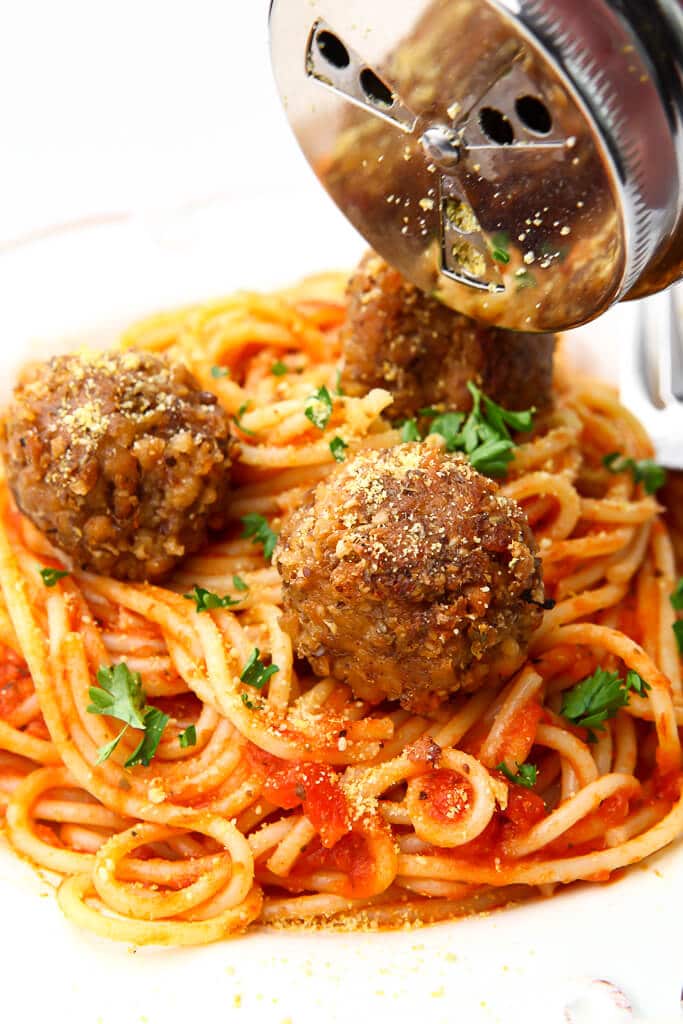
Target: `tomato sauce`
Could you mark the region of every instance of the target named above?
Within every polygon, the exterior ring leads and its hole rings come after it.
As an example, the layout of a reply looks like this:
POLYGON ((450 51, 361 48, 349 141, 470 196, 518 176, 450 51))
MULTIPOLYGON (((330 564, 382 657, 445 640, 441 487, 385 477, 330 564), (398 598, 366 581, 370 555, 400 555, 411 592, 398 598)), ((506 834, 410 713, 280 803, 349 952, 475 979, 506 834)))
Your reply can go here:
POLYGON ((24 662, 12 651, 6 648, 0 648, 0 719, 8 720, 25 699, 33 693, 34 689, 32 679, 24 662))
POLYGON ((306 815, 319 832, 322 845, 327 848, 334 846, 351 828, 349 811, 346 799, 339 783, 339 776, 331 767, 323 764, 299 761, 286 761, 262 751, 253 744, 248 744, 247 755, 254 769, 263 780, 263 796, 279 808, 290 810, 300 805, 306 815))
POLYGON ((653 778, 654 790, 656 797, 667 800, 674 803, 679 797, 683 780, 683 773, 677 769, 663 772, 655 771, 653 778))
POLYGON ((534 825, 547 816, 547 809, 541 797, 526 788, 509 784, 507 808, 496 811, 488 825, 477 838, 452 850, 440 852, 456 859, 464 859, 479 863, 506 859, 506 843, 524 834, 534 825))
POLYGON ((520 708, 508 721, 503 731, 498 750, 499 754, 497 763, 504 761, 510 764, 517 763, 521 764, 525 762, 533 745, 538 725, 543 715, 543 708, 537 700, 530 700, 520 708))
POLYGON ((308 874, 315 871, 337 871, 343 873, 349 880, 351 888, 352 898, 363 898, 373 892, 372 883, 374 872, 374 860, 368 848, 365 836, 356 832, 350 832, 340 838, 332 848, 327 848, 318 840, 314 840, 298 860, 293 876, 308 874))
POLYGON ((429 815, 436 821, 445 824, 453 824, 468 809, 471 799, 471 786, 465 777, 448 769, 437 769, 432 772, 420 778, 420 798, 429 802, 429 815))

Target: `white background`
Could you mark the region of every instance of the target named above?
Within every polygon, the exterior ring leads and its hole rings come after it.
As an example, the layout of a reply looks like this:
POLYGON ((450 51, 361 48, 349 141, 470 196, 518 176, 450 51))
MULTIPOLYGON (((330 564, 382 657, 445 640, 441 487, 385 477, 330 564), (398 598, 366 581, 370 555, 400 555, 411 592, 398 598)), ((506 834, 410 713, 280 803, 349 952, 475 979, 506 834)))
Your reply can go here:
POLYGON ((280 107, 270 69, 267 22, 269 0, 0 0, 0 240, 7 241, 50 225, 103 213, 148 211, 220 193, 252 195, 275 184, 301 186, 311 174, 292 137, 280 107))

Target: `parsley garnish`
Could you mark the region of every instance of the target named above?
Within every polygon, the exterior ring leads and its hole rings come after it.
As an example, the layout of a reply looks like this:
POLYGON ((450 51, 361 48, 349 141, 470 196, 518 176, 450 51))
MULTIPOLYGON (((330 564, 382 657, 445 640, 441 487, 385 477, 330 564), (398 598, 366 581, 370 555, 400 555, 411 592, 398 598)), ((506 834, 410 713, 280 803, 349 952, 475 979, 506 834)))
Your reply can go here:
POLYGON ((683 578, 680 578, 674 590, 670 596, 670 603, 675 610, 683 610, 683 578))
POLYGON ((337 370, 335 387, 334 391, 337 396, 343 396, 345 393, 343 388, 341 384, 341 370, 337 370))
POLYGON ((196 745, 197 741, 196 725, 189 725, 184 731, 180 733, 178 737, 180 746, 181 748, 185 749, 196 745))
POLYGON ((587 729, 589 742, 596 742, 595 728, 604 732, 603 722, 608 719, 614 717, 619 709, 628 705, 631 690, 642 696, 651 688, 636 672, 629 670, 624 681, 617 672, 609 672, 599 667, 593 674, 564 693, 561 710, 561 714, 576 725, 587 729))
POLYGON ((509 237, 506 232, 498 232, 492 236, 492 248, 491 252, 492 258, 496 261, 507 265, 510 261, 509 246, 509 237))
POLYGON ((418 442, 422 440, 422 438, 415 419, 406 419, 401 426, 401 440, 403 443, 418 442))
POLYGON ((245 592, 249 590, 248 584, 238 575, 233 575, 232 579, 233 585, 237 591, 241 592, 245 592))
POLYGON ((639 460, 624 457, 620 452, 613 452, 603 457, 603 464, 610 473, 616 474, 626 472, 630 472, 635 483, 643 483, 646 494, 653 494, 665 484, 667 477, 666 470, 649 459, 639 460))
POLYGON ((148 765, 155 754, 164 731, 169 720, 169 716, 158 708, 148 707, 145 712, 144 721, 144 735, 138 746, 125 763, 125 767, 133 767, 138 764, 148 765))
POLYGON ((313 425, 322 431, 326 427, 332 414, 333 400, 327 388, 323 385, 315 394, 310 397, 305 409, 305 415, 313 425))
POLYGON ((438 434, 445 439, 447 451, 462 451, 467 454, 473 467, 484 474, 494 477, 505 475, 508 464, 512 461, 514 445, 511 438, 510 429, 526 433, 532 429, 534 409, 522 411, 509 411, 500 406, 483 393, 471 380, 467 385, 473 399, 473 407, 466 420, 462 413, 444 413, 435 417, 430 428, 430 434, 438 434))
POLYGON ((260 659, 260 649, 254 648, 246 663, 240 676, 240 680, 246 684, 260 690, 262 689, 271 677, 279 671, 279 666, 272 664, 266 667, 260 659))
POLYGON ((266 561, 270 561, 277 542, 278 535, 271 529, 266 519, 261 515, 254 513, 250 513, 240 518, 244 527, 242 537, 252 539, 253 543, 260 543, 263 547, 263 553, 266 561))
POLYGON ((230 376, 230 368, 218 365, 212 366, 210 372, 213 379, 218 379, 230 376))
POLYGON ((140 763, 147 766, 156 752, 163 732, 169 720, 169 716, 157 708, 147 705, 139 673, 130 671, 124 662, 110 667, 101 667, 97 674, 98 686, 89 687, 89 695, 92 702, 86 709, 88 713, 108 716, 124 722, 124 727, 116 738, 98 750, 97 764, 101 763, 109 758, 130 726, 144 730, 142 740, 125 763, 125 767, 132 767, 140 763))
POLYGON ((288 368, 286 364, 282 361, 278 359, 271 367, 271 372, 274 376, 279 377, 284 375, 288 372, 288 368))
POLYGON ((233 416, 233 421, 242 433, 251 436, 255 436, 255 432, 244 427, 242 423, 242 418, 249 408, 251 402, 247 401, 240 406, 236 415, 233 416))
POLYGON ((196 605, 196 611, 200 613, 219 608, 229 608, 241 603, 237 600, 228 595, 222 597, 210 591, 195 584, 192 592, 182 595, 186 600, 194 600, 196 605))
POLYGON ((48 588, 53 588, 58 581, 70 575, 68 571, 51 568, 44 568, 39 571, 44 585, 48 588))
POLYGON ((330 442, 329 447, 331 452, 336 462, 343 462, 345 458, 345 451, 348 447, 348 445, 341 437, 337 436, 330 442))
POLYGON ((509 770, 505 763, 501 762, 496 766, 496 770, 502 772, 510 782, 529 788, 535 785, 537 777, 537 768, 534 764, 514 762, 518 770, 516 774, 509 770))
POLYGON ((459 446, 461 441, 460 434, 460 429, 465 418, 462 413, 452 412, 447 412, 437 415, 432 421, 429 432, 431 434, 437 434, 443 437, 446 442, 446 450, 450 452, 454 451, 459 446))
POLYGON ((678 645, 679 653, 683 654, 683 620, 679 620, 673 624, 673 629, 678 645))
POLYGON ((261 710, 264 706, 262 702, 256 704, 252 702, 247 693, 241 693, 241 699, 244 704, 249 710, 254 711, 261 710))

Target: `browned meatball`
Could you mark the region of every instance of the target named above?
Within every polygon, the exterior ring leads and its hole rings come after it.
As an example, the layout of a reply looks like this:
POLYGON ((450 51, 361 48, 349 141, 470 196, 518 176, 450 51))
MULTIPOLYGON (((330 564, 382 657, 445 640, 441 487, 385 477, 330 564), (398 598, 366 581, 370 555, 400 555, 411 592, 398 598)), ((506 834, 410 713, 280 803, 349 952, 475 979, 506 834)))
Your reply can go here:
POLYGON ((683 471, 669 470, 667 474, 667 482, 664 490, 658 494, 658 498, 665 509, 665 519, 669 528, 679 571, 683 571, 683 471))
POLYGON ((540 620, 543 586, 536 544, 524 513, 516 503, 502 496, 496 484, 476 472, 462 456, 447 454, 435 444, 424 443, 363 452, 339 467, 284 524, 274 558, 283 582, 285 622, 300 655, 307 657, 317 675, 329 674, 349 684, 356 695, 367 700, 399 699, 404 707, 425 711, 456 690, 471 691, 511 673, 521 664, 529 636, 540 620))
POLYGON ((152 579, 168 573, 179 559, 203 545, 209 528, 223 525, 229 482, 231 444, 229 419, 212 394, 202 391, 186 368, 153 354, 132 351, 63 356, 31 367, 17 387, 3 423, 1 443, 11 488, 20 509, 82 568, 124 579, 152 579))
POLYGON ((432 406, 468 411, 472 400, 465 384, 471 379, 493 399, 508 409, 542 408, 550 403, 555 336, 520 333, 484 326, 425 295, 373 252, 364 258, 348 284, 348 319, 343 333, 344 365, 341 384, 349 395, 363 395, 376 386, 389 390, 395 399, 388 413, 392 418, 411 417, 421 408, 432 406))

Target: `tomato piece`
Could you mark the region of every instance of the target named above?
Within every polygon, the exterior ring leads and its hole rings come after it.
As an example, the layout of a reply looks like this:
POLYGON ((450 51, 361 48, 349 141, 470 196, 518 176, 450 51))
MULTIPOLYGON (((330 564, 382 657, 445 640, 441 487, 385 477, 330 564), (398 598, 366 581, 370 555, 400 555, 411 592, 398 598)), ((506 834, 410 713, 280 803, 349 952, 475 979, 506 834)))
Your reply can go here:
POLYGON ((502 828, 502 820, 499 814, 494 814, 491 820, 479 836, 467 843, 449 850, 439 850, 438 853, 449 855, 456 859, 465 859, 479 863, 484 863, 493 860, 495 856, 500 856, 500 840, 502 828))
POLYGON ((665 799, 673 803, 678 799, 683 781, 683 773, 679 770, 672 770, 665 772, 656 771, 653 778, 655 793, 658 798, 665 799))
POLYGON ((596 812, 596 816, 604 822, 607 827, 613 827, 623 822, 628 815, 630 807, 629 796, 623 792, 618 792, 604 799, 596 812))
POLYGON ((307 874, 316 871, 339 871, 349 878, 353 893, 363 893, 373 874, 374 862, 367 845, 365 835, 355 832, 349 832, 342 837, 331 847, 325 847, 320 841, 314 840, 298 860, 294 874, 307 874))
POLYGON ((472 791, 469 783, 465 777, 448 769, 438 769, 428 774, 420 777, 420 798, 429 801, 429 814, 434 820, 447 824, 453 824, 468 808, 470 804, 472 791))
POLYGON ((547 815, 545 803, 539 795, 527 788, 513 784, 509 786, 507 807, 500 813, 510 828, 514 828, 519 834, 527 831, 547 815))
POLYGON ((318 831, 323 845, 330 848, 344 835, 350 831, 350 819, 346 798, 339 783, 339 775, 329 766, 316 763, 286 761, 269 754, 250 744, 247 751, 247 755, 252 765, 263 781, 263 795, 276 806, 289 810, 301 805, 305 814, 318 831))

